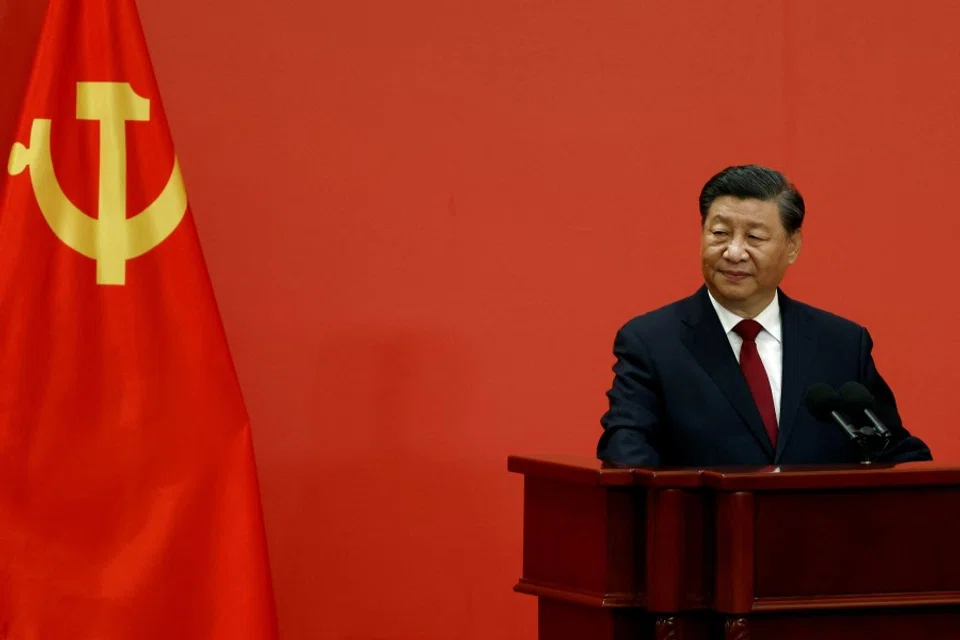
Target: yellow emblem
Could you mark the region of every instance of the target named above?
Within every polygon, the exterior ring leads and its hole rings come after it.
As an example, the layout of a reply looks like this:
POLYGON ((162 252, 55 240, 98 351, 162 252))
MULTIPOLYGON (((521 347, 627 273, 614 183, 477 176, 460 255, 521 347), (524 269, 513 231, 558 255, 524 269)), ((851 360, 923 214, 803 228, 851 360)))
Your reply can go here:
POLYGON ((136 94, 129 83, 81 82, 77 84, 77 120, 98 120, 100 128, 100 160, 98 218, 92 218, 79 209, 66 197, 55 175, 50 148, 51 119, 34 119, 31 129, 29 148, 15 142, 10 154, 8 170, 11 175, 19 175, 28 166, 34 194, 45 219, 58 238, 75 251, 97 261, 96 282, 102 285, 125 285, 126 261, 146 253, 164 241, 177 227, 185 214, 187 201, 178 162, 175 157, 171 175, 160 196, 142 212, 130 218, 126 216, 126 121, 150 121, 150 101, 136 94))

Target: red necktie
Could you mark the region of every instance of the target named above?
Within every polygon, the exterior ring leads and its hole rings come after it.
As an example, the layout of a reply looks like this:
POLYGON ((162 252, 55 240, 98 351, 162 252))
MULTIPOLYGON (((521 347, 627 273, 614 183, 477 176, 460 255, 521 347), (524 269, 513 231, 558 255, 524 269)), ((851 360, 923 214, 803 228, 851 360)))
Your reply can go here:
POLYGON ((740 367, 745 377, 754 399, 767 432, 774 447, 776 449, 778 430, 778 426, 772 393, 768 377, 759 355, 755 339, 762 329, 761 325, 754 320, 743 320, 736 325, 733 330, 743 338, 743 342, 740 354, 740 367))

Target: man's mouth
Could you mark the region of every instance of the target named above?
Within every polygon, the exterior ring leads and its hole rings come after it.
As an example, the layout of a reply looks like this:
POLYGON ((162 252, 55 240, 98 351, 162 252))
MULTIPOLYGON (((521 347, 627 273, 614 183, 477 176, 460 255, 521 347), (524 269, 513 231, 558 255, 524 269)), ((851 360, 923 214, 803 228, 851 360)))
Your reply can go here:
POLYGON ((744 279, 750 276, 750 274, 746 272, 740 271, 721 271, 722 275, 728 279, 735 281, 739 281, 744 279))

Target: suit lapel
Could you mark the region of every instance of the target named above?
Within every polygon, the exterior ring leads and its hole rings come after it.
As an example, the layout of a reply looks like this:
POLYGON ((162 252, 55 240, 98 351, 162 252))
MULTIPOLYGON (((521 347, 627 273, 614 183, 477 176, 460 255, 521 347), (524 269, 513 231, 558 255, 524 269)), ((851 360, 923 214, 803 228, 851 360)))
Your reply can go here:
POLYGON ((684 340, 689 350, 727 398, 768 454, 773 460, 774 451, 751 393, 717 315, 712 307, 705 286, 701 288, 695 295, 687 299, 684 321, 688 326, 689 330, 684 340))
POLYGON ((802 308, 781 292, 778 292, 780 305, 783 340, 782 349, 782 359, 783 363, 782 376, 780 427, 776 460, 780 459, 792 434, 804 391, 803 387, 813 350, 812 337, 806 332, 802 317, 802 308))

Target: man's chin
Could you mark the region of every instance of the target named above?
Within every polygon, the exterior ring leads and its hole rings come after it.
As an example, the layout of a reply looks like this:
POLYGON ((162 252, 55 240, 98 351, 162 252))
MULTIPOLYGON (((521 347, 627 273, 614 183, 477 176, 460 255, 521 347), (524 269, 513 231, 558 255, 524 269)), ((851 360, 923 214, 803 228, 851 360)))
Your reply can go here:
POLYGON ((754 287, 749 286, 747 282, 731 282, 722 275, 718 275, 710 288, 715 297, 719 299, 724 299, 732 301, 740 301, 748 299, 754 292, 754 287))

